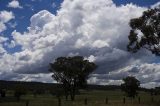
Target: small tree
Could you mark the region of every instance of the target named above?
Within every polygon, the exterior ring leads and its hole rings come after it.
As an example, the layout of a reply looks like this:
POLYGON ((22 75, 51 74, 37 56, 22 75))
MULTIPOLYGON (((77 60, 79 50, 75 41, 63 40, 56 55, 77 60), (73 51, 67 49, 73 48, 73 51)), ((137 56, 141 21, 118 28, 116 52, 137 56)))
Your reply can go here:
POLYGON ((127 96, 130 97, 134 98, 138 93, 137 92, 138 89, 140 85, 140 81, 138 81, 135 77, 129 76, 123 79, 124 83, 122 84, 121 85, 122 91, 126 92, 127 96))
POLYGON ((53 76, 52 77, 58 82, 62 84, 65 94, 67 100, 68 96, 69 94, 70 96, 72 101, 74 100, 75 96, 75 92, 81 87, 86 85, 86 79, 87 79, 89 74, 95 70, 97 66, 92 62, 87 61, 89 60, 83 60, 85 59, 81 56, 76 56, 72 57, 60 57, 56 59, 54 63, 50 63, 50 71, 53 72, 53 76))
POLYGON ((45 90, 42 88, 38 88, 34 90, 33 89, 33 93, 34 97, 37 97, 37 95, 45 94, 45 90))
POLYGON ((155 95, 160 95, 160 87, 155 87, 154 92, 155 95))
POLYGON ((6 90, 5 89, 1 89, 0 92, 0 94, 2 98, 6 97, 6 90))
POLYGON ((18 85, 16 85, 14 93, 14 95, 17 99, 17 101, 19 101, 21 96, 26 94, 27 91, 26 88, 22 87, 24 86, 20 84, 18 85))
POLYGON ((142 16, 138 18, 131 19, 129 24, 130 24, 131 29, 130 33, 128 37, 129 39, 129 43, 127 47, 128 49, 128 51, 135 52, 137 52, 140 48, 144 48, 149 50, 150 51, 154 54, 156 55, 160 55, 160 4, 158 8, 158 5, 156 8, 147 10, 148 11, 144 11, 142 16))

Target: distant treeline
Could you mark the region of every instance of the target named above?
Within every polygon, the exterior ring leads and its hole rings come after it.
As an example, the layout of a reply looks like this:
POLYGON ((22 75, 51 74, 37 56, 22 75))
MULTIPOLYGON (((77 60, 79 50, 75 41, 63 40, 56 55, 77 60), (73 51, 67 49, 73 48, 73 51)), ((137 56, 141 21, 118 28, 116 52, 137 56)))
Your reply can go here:
MULTIPOLYGON (((24 86, 22 87, 28 90, 42 89, 47 90, 53 90, 55 87, 55 89, 60 86, 62 85, 55 83, 47 83, 37 82, 33 82, 17 81, 8 81, 0 80, 0 89, 3 89, 12 90, 16 89, 17 86, 24 86)), ((120 86, 116 85, 89 85, 84 89, 95 90, 113 90, 120 89, 120 86)))
POLYGON ((53 90, 53 88, 58 88, 56 87, 60 85, 59 84, 53 83, 48 83, 36 82, 32 82, 18 81, 8 81, 0 80, 0 89, 13 90, 17 89, 17 86, 25 88, 27 90, 32 90, 30 91, 38 89, 45 90, 53 90))
MULTIPOLYGON (((32 82, 16 81, 8 81, 0 80, 0 89, 13 90, 17 88, 17 86, 21 86, 26 89, 29 90, 34 90, 38 89, 45 90, 53 90, 59 87, 60 86, 62 85, 55 83, 48 83, 36 82, 32 82)), ((117 85, 86 85, 88 86, 84 89, 88 90, 86 89, 91 90, 114 90, 121 89, 121 86, 117 85)), ((142 91, 148 91, 151 89, 141 88, 139 89, 142 91)))

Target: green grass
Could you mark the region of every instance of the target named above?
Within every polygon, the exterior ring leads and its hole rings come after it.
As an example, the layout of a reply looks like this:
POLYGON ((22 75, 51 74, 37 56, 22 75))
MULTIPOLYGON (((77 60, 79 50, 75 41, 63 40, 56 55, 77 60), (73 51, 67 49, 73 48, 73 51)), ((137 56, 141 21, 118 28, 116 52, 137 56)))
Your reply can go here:
MULTIPOLYGON (((85 106, 84 103, 84 99, 87 98, 88 102, 87 106, 160 106, 160 96, 154 96, 154 103, 151 103, 151 97, 148 93, 142 92, 139 93, 139 97, 141 98, 141 102, 139 105, 138 101, 138 97, 133 100, 129 98, 126 98, 126 102, 127 103, 123 104, 124 93, 118 90, 114 91, 100 91, 94 90, 96 91, 81 91, 81 95, 76 95, 76 99, 74 102, 70 101, 65 101, 64 97, 61 98, 62 102, 62 106, 85 106), (108 104, 105 104, 105 100, 107 96, 108 100, 108 104)), ((29 106, 58 106, 58 101, 56 97, 49 94, 39 95, 35 98, 34 96, 30 94, 23 96, 22 97, 20 101, 18 103, 16 100, 11 94, 8 94, 6 98, 0 100, 1 101, 0 106, 26 106, 25 104, 26 100, 29 100, 29 106)))

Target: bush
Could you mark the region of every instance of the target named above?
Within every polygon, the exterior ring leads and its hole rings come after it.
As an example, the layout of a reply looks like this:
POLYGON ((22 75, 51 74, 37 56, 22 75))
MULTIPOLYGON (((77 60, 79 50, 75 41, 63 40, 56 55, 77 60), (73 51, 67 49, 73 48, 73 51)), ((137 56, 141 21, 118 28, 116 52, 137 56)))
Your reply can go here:
POLYGON ((2 98, 6 97, 6 90, 2 89, 1 91, 0 89, 0 93, 2 98))
POLYGON ((21 85, 17 85, 15 91, 14 90, 14 95, 17 99, 19 101, 21 96, 26 94, 27 92, 27 90, 21 85))

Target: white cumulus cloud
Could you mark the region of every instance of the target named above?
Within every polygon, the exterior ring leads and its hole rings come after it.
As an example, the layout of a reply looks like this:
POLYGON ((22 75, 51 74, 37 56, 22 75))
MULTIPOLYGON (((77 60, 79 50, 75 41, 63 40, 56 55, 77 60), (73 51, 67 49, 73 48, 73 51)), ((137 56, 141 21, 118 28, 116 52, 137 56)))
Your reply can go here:
POLYGON ((6 25, 5 24, 10 21, 10 20, 15 18, 14 14, 10 11, 3 10, 5 11, 0 11, 0 32, 1 32, 7 29, 6 25))
MULTIPOLYGON (((31 23, 26 32, 21 33, 16 30, 12 32, 13 40, 12 42, 14 46, 18 45, 22 47, 22 50, 13 54, 4 53, 0 58, 0 66, 4 69, 0 69, 0 73, 4 74, 5 78, 12 79, 13 77, 9 77, 4 73, 7 72, 14 76, 14 79, 15 80, 36 80, 36 75, 34 78, 34 73, 37 74, 42 73, 48 73, 48 64, 58 57, 61 56, 66 56, 81 55, 90 60, 95 62, 98 66, 98 69, 89 77, 92 77, 88 80, 90 83, 103 84, 120 84, 122 78, 128 75, 133 75, 137 78, 142 82, 142 86, 146 86, 146 83, 150 83, 151 87, 155 86, 152 82, 159 84, 158 79, 160 75, 158 71, 159 67, 158 68, 159 63, 152 62, 157 58, 149 52, 142 50, 135 54, 128 53, 126 50, 126 46, 128 42, 128 36, 130 29, 128 24, 131 18, 139 17, 148 8, 141 7, 131 4, 124 5, 120 6, 115 5, 112 0, 66 0, 61 4, 61 9, 57 11, 57 15, 55 15, 46 10, 42 10, 34 15, 30 18, 31 23), (149 66, 154 64, 157 68, 153 73, 145 70, 154 70, 149 66), (27 74, 27 78, 22 78, 23 74, 27 74), (152 78, 156 76, 155 80, 152 78), (149 74, 148 76, 145 74, 149 74)), ((42 74, 37 78, 42 77, 41 81, 45 80, 50 81, 52 80, 46 74, 43 76, 42 74)))
POLYGON ((21 7, 19 1, 15 0, 12 0, 12 1, 8 3, 8 7, 15 8, 23 8, 22 5, 21 7))

